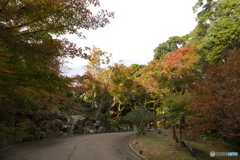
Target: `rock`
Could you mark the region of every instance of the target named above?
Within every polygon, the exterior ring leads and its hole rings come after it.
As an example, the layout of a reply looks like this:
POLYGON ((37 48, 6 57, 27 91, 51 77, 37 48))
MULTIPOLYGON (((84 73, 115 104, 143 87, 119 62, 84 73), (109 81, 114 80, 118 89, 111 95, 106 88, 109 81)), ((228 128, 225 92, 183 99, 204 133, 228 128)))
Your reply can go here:
POLYGON ((113 127, 113 131, 115 132, 119 132, 120 131, 119 128, 115 127, 113 127))
POLYGON ((35 138, 33 134, 28 134, 24 139, 24 141, 29 142, 34 140, 35 138))
POLYGON ((19 135, 15 135, 14 144, 17 144, 22 143, 22 142, 24 138, 23 137, 19 135))
POLYGON ((98 129, 101 124, 99 123, 95 123, 93 124, 93 128, 94 128, 98 129))
POLYGON ((89 118, 90 121, 95 122, 96 122, 96 118, 89 118))
POLYGON ((65 124, 66 125, 62 125, 61 130, 62 132, 66 132, 69 127, 69 126, 65 124))
POLYGON ((87 120, 86 122, 85 120, 84 126, 91 128, 93 127, 93 123, 89 120, 87 120))
POLYGON ((53 120, 58 118, 58 113, 54 111, 50 112, 48 114, 48 120, 53 120))
POLYGON ((45 132, 49 129, 50 129, 50 128, 52 124, 51 123, 53 122, 47 121, 42 121, 37 124, 37 125, 40 129, 40 131, 45 132))
POLYGON ((37 140, 41 139, 41 133, 39 132, 35 133, 34 136, 35 140, 37 140))
POLYGON ((83 132, 83 126, 82 125, 78 125, 78 128, 72 132, 74 133, 72 134, 82 134, 83 132))
POLYGON ((78 128, 79 124, 75 123, 74 125, 73 123, 73 130, 76 130, 78 128))
POLYGON ((40 132, 40 136, 41 134, 40 139, 45 139, 47 137, 47 133, 45 132, 40 132))
POLYGON ((94 122, 100 125, 103 125, 103 122, 100 120, 97 120, 94 122))
POLYGON ((32 120, 36 123, 43 120, 48 119, 48 114, 44 112, 36 111, 34 112, 33 112, 32 116, 32 120))
POLYGON ((105 129, 105 132, 111 132, 111 125, 107 123, 104 123, 103 125, 105 129))
POLYGON ((63 136, 67 136, 68 134, 67 133, 63 133, 63 136))
POLYGON ((63 124, 63 122, 59 119, 54 119, 53 121, 54 123, 59 125, 60 126, 64 125, 63 124))
POLYGON ((54 136, 54 132, 51 130, 47 130, 46 133, 46 135, 47 133, 46 138, 53 138, 54 136))
POLYGON ((54 119, 51 124, 50 129, 51 130, 55 132, 56 132, 60 131, 63 124, 63 122, 62 121, 58 119, 54 119))
POLYGON ((106 131, 104 126, 100 126, 97 130, 97 133, 105 133, 106 131))
POLYGON ((70 122, 69 127, 66 131, 67 134, 72 134, 73 132, 74 124, 71 124, 70 122))
POLYGON ((84 127, 84 133, 89 133, 90 132, 90 128, 88 127, 84 127))
POLYGON ((83 125, 87 119, 86 117, 81 117, 83 118, 79 119, 78 124, 83 125))
POLYGON ((66 121, 66 118, 63 113, 59 112, 57 114, 57 119, 59 119, 63 121, 66 121))
POLYGON ((53 131, 54 133, 54 137, 58 137, 61 136, 61 132, 59 130, 57 131, 53 131))
POLYGON ((67 134, 72 134, 73 132, 74 131, 70 128, 69 127, 66 131, 67 134))
POLYGON ((15 136, 13 134, 9 134, 8 136, 7 134, 7 140, 8 142, 7 143, 11 145, 14 144, 15 136))
POLYGON ((72 119, 73 123, 75 123, 81 119, 82 118, 84 117, 81 115, 71 115, 70 118, 72 119))
POLYGON ((90 129, 89 132, 89 133, 93 134, 91 133, 95 133, 96 132, 92 129, 90 129))

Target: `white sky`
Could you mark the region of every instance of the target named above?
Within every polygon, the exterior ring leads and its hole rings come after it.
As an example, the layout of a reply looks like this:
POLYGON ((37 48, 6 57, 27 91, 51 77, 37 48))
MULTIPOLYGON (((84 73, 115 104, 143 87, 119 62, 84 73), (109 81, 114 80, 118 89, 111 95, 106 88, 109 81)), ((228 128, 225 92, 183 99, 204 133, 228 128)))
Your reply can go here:
MULTIPOLYGON (((84 35, 88 38, 85 40, 79 39, 75 36, 68 36, 69 40, 74 42, 81 46, 87 46, 91 47, 94 45, 103 51, 114 54, 113 55, 114 64, 121 60, 123 60, 123 63, 128 66, 132 64, 146 64, 153 59, 153 50, 161 43, 167 41, 170 36, 182 36, 187 34, 195 28, 196 24, 195 16, 193 13, 192 8, 198 0, 124 0, 100 0, 101 6, 100 8, 115 12, 115 18, 110 20, 110 24, 103 28, 97 30, 83 31, 84 35)), ((86 60, 76 58, 71 60, 71 64, 67 65, 72 69, 66 74, 70 76, 78 74, 80 75, 84 73, 83 66, 87 64, 86 60)))

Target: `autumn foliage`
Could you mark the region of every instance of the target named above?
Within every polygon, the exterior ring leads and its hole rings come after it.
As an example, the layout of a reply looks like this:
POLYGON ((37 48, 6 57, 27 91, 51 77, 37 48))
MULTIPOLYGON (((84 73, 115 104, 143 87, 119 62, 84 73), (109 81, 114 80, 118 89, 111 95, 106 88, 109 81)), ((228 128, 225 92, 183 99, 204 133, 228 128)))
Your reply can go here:
POLYGON ((95 29, 103 27, 109 23, 109 18, 113 18, 114 14, 103 9, 94 14, 89 7, 100 6, 99 0, 53 0, 49 1, 43 0, 32 1, 28 0, 0 0, 0 87, 0 123, 4 123, 7 119, 10 110, 16 110, 23 113, 35 107, 45 98, 62 96, 72 88, 69 88, 71 82, 68 77, 64 76, 62 68, 65 58, 72 58, 77 57, 88 58, 86 51, 90 49, 87 47, 80 47, 66 39, 59 38, 66 34, 75 34, 81 38, 85 38, 80 29, 95 29))
POLYGON ((223 65, 207 65, 205 74, 199 79, 194 83, 196 83, 195 87, 192 92, 193 103, 187 107, 197 112, 198 116, 194 116, 189 119, 191 124, 195 131, 202 133, 211 133, 218 137, 230 139, 237 136, 240 136, 240 56, 239 51, 233 50, 226 57, 225 61, 223 65))
MULTIPOLYGON (((240 136, 240 86, 239 17, 238 11, 240 2, 227 0, 215 1, 211 0, 206 1, 199 0, 194 9, 203 10, 198 13, 198 25, 191 33, 182 37, 174 36, 165 42, 160 44, 154 51, 154 59, 146 65, 134 64, 128 67, 121 63, 110 64, 111 55, 94 46, 92 50, 88 47, 80 47, 66 39, 59 38, 66 34, 74 34, 85 39, 81 29, 95 29, 106 26, 114 16, 114 12, 109 12, 103 9, 95 14, 89 9, 100 5, 99 0, 53 0, 49 1, 43 0, 32 1, 28 0, 0 0, 0 124, 4 124, 18 112, 25 112, 39 105, 50 103, 61 103, 66 100, 66 92, 71 98, 91 103, 90 108, 96 111, 94 118, 98 118, 101 114, 107 114, 111 113, 115 116, 121 116, 142 107, 141 115, 145 116, 148 112, 162 114, 165 107, 169 107, 169 114, 163 117, 170 117, 173 123, 177 123, 180 117, 186 119, 186 127, 194 133, 205 134, 224 139, 233 139, 240 136), (68 77, 63 74, 64 59, 79 57, 87 59, 89 63, 85 67, 86 72, 80 76, 68 77)), ((135 116, 138 121, 137 114, 131 115, 130 119, 135 116)))

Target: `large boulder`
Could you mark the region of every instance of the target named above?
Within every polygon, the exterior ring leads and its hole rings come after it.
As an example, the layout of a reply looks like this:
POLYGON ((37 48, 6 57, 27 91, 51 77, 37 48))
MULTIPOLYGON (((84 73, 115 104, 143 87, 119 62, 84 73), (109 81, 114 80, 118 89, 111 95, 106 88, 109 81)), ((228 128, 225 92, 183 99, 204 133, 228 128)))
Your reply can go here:
POLYGON ((63 133, 63 136, 68 136, 68 134, 67 133, 63 133))
POLYGON ((62 121, 58 119, 54 119, 51 123, 50 130, 54 131, 55 132, 60 131, 63 125, 63 122, 62 121))
POLYGON ((96 130, 92 129, 91 130, 90 128, 89 133, 93 134, 91 133, 96 133, 96 130))
POLYGON ((96 120, 94 124, 93 122, 93 128, 95 129, 97 129, 102 125, 102 121, 98 120, 96 120))
POLYGON ((33 112, 32 116, 32 120, 36 123, 40 121, 42 121, 46 119, 49 119, 47 112, 46 112, 37 111, 33 112))
POLYGON ((14 143, 17 144, 22 143, 22 142, 24 138, 23 137, 19 135, 15 135, 15 138, 14 143))
POLYGON ((14 144, 15 138, 16 137, 12 134, 8 134, 10 135, 7 135, 7 143, 10 145, 14 144))
POLYGON ((46 138, 53 138, 54 136, 54 132, 51 130, 47 130, 46 133, 46 138))
POLYGON ((35 138, 33 134, 28 134, 24 139, 24 141, 29 142, 34 140, 35 138))
POLYGON ((112 131, 115 132, 120 132, 120 129, 116 127, 112 127, 112 131))
POLYGON ((73 123, 75 123, 81 120, 79 119, 82 119, 84 117, 81 115, 71 115, 70 117, 73 123))
POLYGON ((86 122, 85 120, 84 126, 86 127, 93 128, 93 122, 89 120, 87 120, 86 122))
POLYGON ((95 123, 102 125, 104 123, 100 120, 96 120, 95 123))
POLYGON ((53 131, 54 133, 54 137, 60 137, 62 134, 62 132, 58 130, 59 131, 53 131))
POLYGON ((61 130, 63 133, 67 131, 70 126, 66 124, 64 124, 63 126, 62 124, 61 130))
POLYGON ((78 126, 76 130, 73 130, 73 134, 82 134, 83 132, 83 125, 78 125, 78 126))
POLYGON ((67 134, 72 134, 73 132, 73 131, 75 124, 71 123, 69 123, 69 126, 66 131, 67 134))
POLYGON ((77 122, 78 124, 83 125, 87 119, 86 117, 84 117, 80 118, 77 122))
POLYGON ((57 112, 57 119, 59 119, 63 121, 66 121, 67 120, 66 116, 63 116, 65 115, 61 112, 57 112))
POLYGON ((40 132, 40 139, 45 139, 47 137, 47 133, 45 132, 40 132))
POLYGON ((58 112, 54 111, 50 111, 49 113, 48 111, 48 120, 53 120, 58 118, 58 112))
POLYGON ((105 133, 106 131, 105 127, 104 126, 100 126, 97 130, 97 133, 105 133))
POLYGON ((38 123, 37 122, 37 127, 39 127, 40 131, 45 132, 49 129, 51 128, 52 122, 48 121, 42 121, 38 123))
POLYGON ((75 123, 74 125, 73 123, 73 130, 76 130, 78 128, 79 124, 75 123))
POLYGON ((83 132, 86 133, 90 133, 90 129, 87 125, 87 127, 84 126, 83 132))
POLYGON ((36 132, 34 135, 35 140, 37 140, 41 139, 41 133, 40 132, 36 132))

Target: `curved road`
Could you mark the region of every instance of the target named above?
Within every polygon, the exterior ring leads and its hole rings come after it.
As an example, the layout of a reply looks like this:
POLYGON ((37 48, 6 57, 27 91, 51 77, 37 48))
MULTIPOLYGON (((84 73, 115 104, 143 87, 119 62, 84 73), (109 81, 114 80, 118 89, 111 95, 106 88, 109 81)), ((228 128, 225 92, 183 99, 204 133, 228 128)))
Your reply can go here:
POLYGON ((117 133, 91 134, 75 136, 71 137, 49 140, 38 141, 35 143, 26 143, 17 147, 4 151, 0 153, 0 160, 140 160, 140 158, 135 155, 128 147, 128 140, 135 134, 132 132, 119 132, 117 133))

